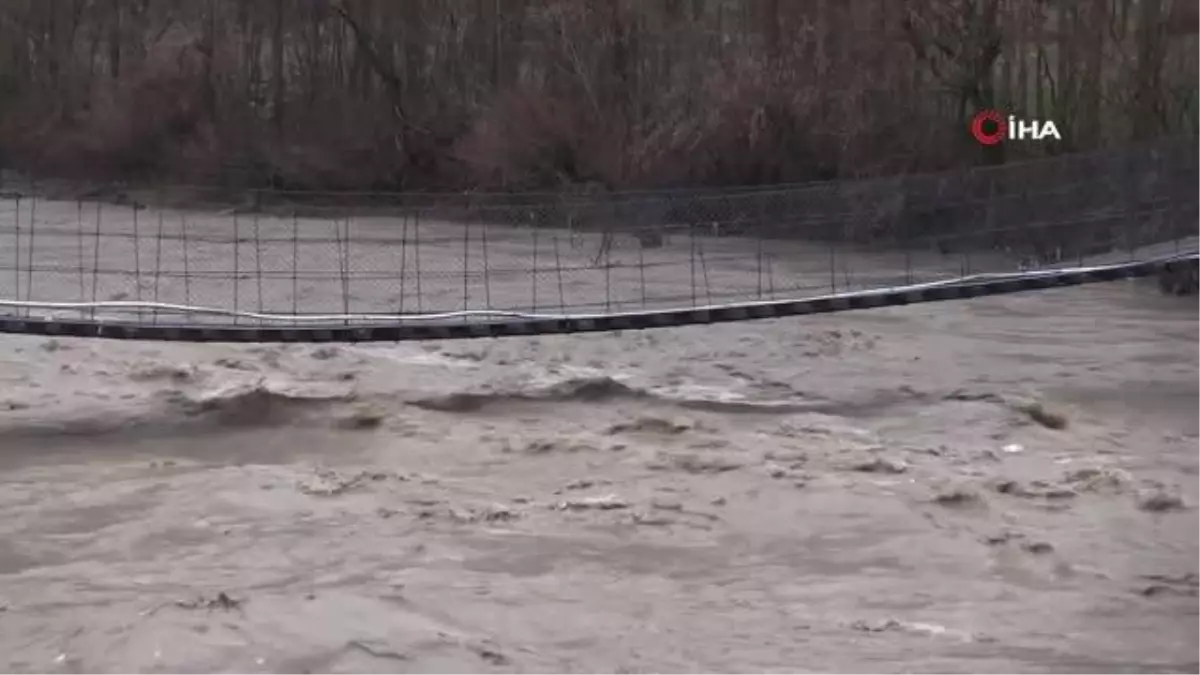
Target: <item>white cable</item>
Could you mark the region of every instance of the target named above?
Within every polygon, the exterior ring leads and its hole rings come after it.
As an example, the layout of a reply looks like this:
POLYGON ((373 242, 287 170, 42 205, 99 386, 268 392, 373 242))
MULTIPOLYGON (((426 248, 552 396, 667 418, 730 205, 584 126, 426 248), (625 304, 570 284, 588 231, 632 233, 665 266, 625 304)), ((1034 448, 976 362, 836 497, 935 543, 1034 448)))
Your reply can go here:
MULTIPOLYGON (((468 318, 498 318, 532 320, 585 320, 639 315, 639 312, 580 314, 548 314, 493 310, 463 310, 440 313, 414 314, 386 314, 382 313, 305 315, 249 312, 210 307, 139 301, 62 302, 9 300, 0 298, 0 307, 69 311, 100 309, 117 310, 153 310, 176 313, 206 315, 292 323, 377 322, 441 321, 468 318)), ((1035 270, 1007 273, 982 273, 944 280, 792 299, 715 304, 690 307, 667 308, 663 310, 713 311, 734 308, 768 307, 802 300, 810 302, 912 292, 941 287, 972 284, 983 281, 1019 280, 1093 273, 1152 263, 1166 263, 1197 256, 1192 253, 1142 261, 1093 266, 1035 270)))

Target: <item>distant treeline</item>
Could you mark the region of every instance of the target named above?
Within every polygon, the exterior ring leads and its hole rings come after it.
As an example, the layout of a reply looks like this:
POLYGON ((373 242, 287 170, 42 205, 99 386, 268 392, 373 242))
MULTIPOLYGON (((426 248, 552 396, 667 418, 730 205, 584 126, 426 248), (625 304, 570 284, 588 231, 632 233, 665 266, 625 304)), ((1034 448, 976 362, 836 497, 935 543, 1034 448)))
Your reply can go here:
POLYGON ((494 190, 587 190, 776 183, 941 170, 1197 133, 1197 4, 1195 0, 605 0, 4 0, 0 5, 0 166, 52 177, 323 189, 494 190), (1057 124, 1064 141, 1053 144, 1009 144, 985 150, 967 136, 967 122, 977 110, 993 107, 1057 124))

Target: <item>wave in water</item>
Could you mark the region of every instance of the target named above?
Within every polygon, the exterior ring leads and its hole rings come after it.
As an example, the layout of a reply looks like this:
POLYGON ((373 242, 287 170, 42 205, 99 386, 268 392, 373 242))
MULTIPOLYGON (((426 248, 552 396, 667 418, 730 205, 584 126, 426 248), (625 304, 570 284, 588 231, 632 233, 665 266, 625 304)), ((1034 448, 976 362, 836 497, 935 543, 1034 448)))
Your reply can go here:
POLYGON ((676 388, 643 387, 633 385, 609 374, 571 377, 553 382, 518 386, 503 390, 458 392, 416 398, 408 401, 409 405, 428 410, 456 413, 480 412, 486 409, 518 404, 539 403, 601 403, 625 401, 644 401, 703 411, 732 413, 745 412, 794 412, 814 410, 821 402, 779 401, 751 400, 731 391, 680 387, 676 388))
POLYGON ((62 415, 56 410, 25 409, 21 415, 11 415, 0 427, 0 438, 107 436, 130 434, 144 436, 177 434, 184 427, 197 431, 256 426, 275 426, 294 423, 311 416, 320 416, 337 404, 354 401, 354 394, 343 391, 308 391, 290 383, 261 379, 250 382, 234 383, 195 393, 173 390, 151 395, 140 404, 126 399, 118 405, 75 406, 69 415, 62 415))

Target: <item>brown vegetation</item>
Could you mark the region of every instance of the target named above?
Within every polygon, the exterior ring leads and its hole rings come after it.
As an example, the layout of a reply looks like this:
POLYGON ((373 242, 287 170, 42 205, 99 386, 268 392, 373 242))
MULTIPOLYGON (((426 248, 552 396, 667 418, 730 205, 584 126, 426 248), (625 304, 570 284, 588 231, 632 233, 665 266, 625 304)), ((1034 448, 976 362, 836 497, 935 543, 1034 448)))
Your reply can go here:
POLYGON ((0 15, 0 159, 6 167, 59 176, 317 188, 500 189, 560 188, 587 183, 615 187, 762 183, 903 172, 1007 160, 998 150, 987 156, 966 135, 967 120, 979 108, 997 107, 1058 124, 1065 137, 1061 146, 1011 146, 1007 153, 1091 149, 1172 134, 1197 133, 1196 0, 1097 0, 1091 3, 1026 0, 809 0, 799 1, 665 0, 661 2, 552 0, 4 0, 0 15))

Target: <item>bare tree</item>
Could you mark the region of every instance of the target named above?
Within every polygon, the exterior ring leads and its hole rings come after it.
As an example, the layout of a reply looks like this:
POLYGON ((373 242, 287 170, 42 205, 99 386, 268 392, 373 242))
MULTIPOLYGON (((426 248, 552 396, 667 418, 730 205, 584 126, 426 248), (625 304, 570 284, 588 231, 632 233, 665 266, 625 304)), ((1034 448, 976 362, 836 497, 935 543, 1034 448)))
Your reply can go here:
POLYGON ((1101 0, 1081 4, 1027 0, 810 0, 792 2, 513 0, 8 0, 0 4, 0 150, 9 162, 54 172, 80 167, 86 154, 107 172, 137 153, 162 176, 214 180, 232 164, 252 165, 258 181, 274 175, 301 187, 337 186, 561 188, 563 183, 601 181, 613 188, 670 184, 808 180, 838 175, 966 165, 980 161, 978 148, 929 140, 959 137, 973 108, 1007 104, 1032 117, 1056 119, 1079 150, 1168 134, 1197 133, 1197 3, 1187 0, 1101 0), (167 114, 138 104, 169 86, 180 91, 157 106, 199 95, 196 107, 167 114), (188 50, 158 48, 167 35, 188 50), (178 136, 169 143, 138 140, 138 136, 178 136), (157 119, 192 117, 167 129, 157 119))

